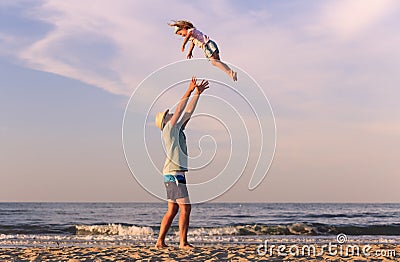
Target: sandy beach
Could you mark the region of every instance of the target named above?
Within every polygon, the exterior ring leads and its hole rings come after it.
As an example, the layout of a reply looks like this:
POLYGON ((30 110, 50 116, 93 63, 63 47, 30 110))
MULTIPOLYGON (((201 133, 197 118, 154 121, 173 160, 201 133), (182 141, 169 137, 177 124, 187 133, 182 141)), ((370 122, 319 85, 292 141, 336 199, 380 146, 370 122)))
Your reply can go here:
MULTIPOLYGON (((283 256, 276 253, 271 256, 266 251, 266 254, 257 254, 258 245, 221 245, 196 247, 190 250, 181 250, 176 247, 169 247, 165 249, 157 249, 151 246, 120 246, 98 247, 75 247, 73 246, 56 248, 52 247, 9 248, 0 248, 0 261, 65 261, 69 262, 88 261, 194 261, 311 261, 400 261, 400 245, 390 244, 372 244, 370 249, 369 256, 361 254, 357 255, 355 254, 351 255, 339 254, 334 255, 327 252, 321 255, 311 256, 296 255, 290 254, 283 256), (394 250, 395 254, 393 252, 389 255, 389 250, 394 250), (380 256, 375 252, 380 249, 380 256)), ((321 245, 317 245, 317 252, 321 252, 321 245)))
POLYGON ((396 204, 239 204, 216 203, 200 205, 195 208, 188 239, 196 248, 189 250, 179 250, 179 228, 174 226, 167 236, 166 242, 170 247, 163 249, 155 249, 162 212, 159 209, 166 208, 163 203, 0 203, 0 210, 6 215, 0 216, 0 262, 35 261, 69 262, 86 261, 277 261, 400 261, 400 228, 398 221, 400 206, 396 204))

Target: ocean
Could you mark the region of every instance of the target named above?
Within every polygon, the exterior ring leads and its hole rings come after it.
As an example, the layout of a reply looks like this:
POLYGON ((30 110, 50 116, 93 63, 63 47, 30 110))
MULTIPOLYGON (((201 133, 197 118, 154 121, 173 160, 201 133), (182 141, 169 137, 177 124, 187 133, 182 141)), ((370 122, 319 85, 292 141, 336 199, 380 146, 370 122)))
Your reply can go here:
MULTIPOLYGON (((400 204, 368 204, 260 203, 206 203, 193 205, 189 233, 189 241, 198 245, 219 244, 233 244, 260 243, 266 240, 274 242, 313 242, 334 241, 339 234, 344 234, 349 242, 369 242, 400 243, 400 204)), ((0 203, 0 247, 61 246, 144 245, 151 245, 155 243, 157 236, 160 222, 167 208, 167 203, 0 203)), ((167 238, 168 243, 177 243, 178 237, 177 215, 167 238)))

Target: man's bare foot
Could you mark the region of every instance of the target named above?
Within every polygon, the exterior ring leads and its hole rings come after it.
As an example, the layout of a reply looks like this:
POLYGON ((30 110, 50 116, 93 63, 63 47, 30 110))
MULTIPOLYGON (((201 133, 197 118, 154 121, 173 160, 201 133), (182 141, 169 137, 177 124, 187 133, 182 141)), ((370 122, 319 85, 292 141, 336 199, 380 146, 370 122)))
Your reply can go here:
POLYGON ((184 244, 180 244, 179 248, 182 249, 190 249, 194 248, 194 246, 188 243, 184 244))
POLYGON ((164 248, 168 248, 169 246, 164 243, 156 243, 155 248, 159 249, 164 248))

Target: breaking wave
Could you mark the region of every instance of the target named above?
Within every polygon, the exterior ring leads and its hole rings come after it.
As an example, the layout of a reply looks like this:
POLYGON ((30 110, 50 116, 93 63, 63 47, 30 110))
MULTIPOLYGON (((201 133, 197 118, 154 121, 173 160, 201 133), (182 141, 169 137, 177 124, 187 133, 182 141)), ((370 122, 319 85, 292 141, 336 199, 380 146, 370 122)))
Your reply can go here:
POLYGON ((132 225, 132 226, 117 224, 110 224, 106 225, 75 225, 75 235, 109 235, 132 236, 136 236, 153 235, 153 229, 150 227, 143 226, 145 227, 136 226, 132 225))
MULTIPOLYGON (((335 235, 342 233, 349 235, 377 235, 400 236, 400 224, 356 226, 357 225, 331 225, 312 223, 292 223, 288 224, 273 225, 259 224, 237 224, 215 227, 190 227, 189 236, 253 236, 268 235, 283 236, 287 235, 298 236, 322 236, 335 235)), ((0 234, 30 234, 41 235, 45 234, 56 235, 68 235, 89 236, 93 235, 116 236, 148 236, 157 235, 159 230, 159 226, 144 226, 114 223, 116 224, 102 224, 86 225, 60 226, 47 225, 45 226, 19 225, 15 226, 5 225, 0 225, 0 234)), ((178 229, 176 226, 171 228, 174 233, 178 234, 178 229)))

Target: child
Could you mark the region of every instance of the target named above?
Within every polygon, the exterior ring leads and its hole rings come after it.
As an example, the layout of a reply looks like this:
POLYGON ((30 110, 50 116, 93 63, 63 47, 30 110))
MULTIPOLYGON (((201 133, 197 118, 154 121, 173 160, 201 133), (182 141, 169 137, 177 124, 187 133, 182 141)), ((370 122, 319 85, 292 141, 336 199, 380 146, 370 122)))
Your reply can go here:
POLYGON ((169 23, 168 25, 175 27, 175 34, 181 35, 184 39, 182 46, 182 52, 184 52, 186 43, 191 40, 191 45, 188 52, 187 57, 188 59, 192 58, 192 52, 195 45, 196 45, 203 50, 206 56, 211 62, 215 66, 219 68, 229 75, 233 80, 233 81, 237 81, 237 72, 236 72, 229 68, 230 67, 220 60, 219 51, 217 44, 201 32, 195 28, 191 22, 179 20, 180 21, 174 21, 174 23, 169 23))

